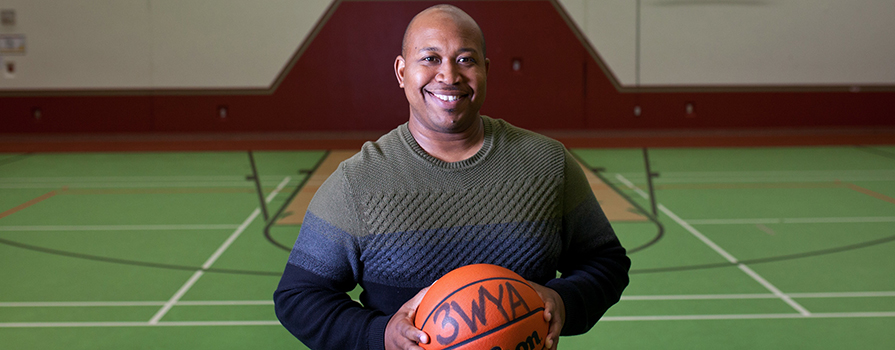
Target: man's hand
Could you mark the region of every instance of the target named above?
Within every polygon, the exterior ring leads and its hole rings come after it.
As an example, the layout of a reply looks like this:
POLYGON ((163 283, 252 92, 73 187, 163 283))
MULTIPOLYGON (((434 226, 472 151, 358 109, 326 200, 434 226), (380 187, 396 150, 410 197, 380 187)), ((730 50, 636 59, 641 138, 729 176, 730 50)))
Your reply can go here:
POLYGON ((548 334, 545 341, 547 350, 556 350, 560 334, 565 321, 565 307, 562 299, 558 293, 552 289, 530 281, 529 282, 544 302, 545 306, 544 318, 549 324, 548 334))
POLYGON ((423 297, 426 293, 429 287, 425 287, 415 296, 399 308, 399 309, 390 319, 385 330, 385 350, 424 350, 418 346, 419 343, 428 344, 429 338, 427 334, 413 325, 414 317, 417 309, 423 297))

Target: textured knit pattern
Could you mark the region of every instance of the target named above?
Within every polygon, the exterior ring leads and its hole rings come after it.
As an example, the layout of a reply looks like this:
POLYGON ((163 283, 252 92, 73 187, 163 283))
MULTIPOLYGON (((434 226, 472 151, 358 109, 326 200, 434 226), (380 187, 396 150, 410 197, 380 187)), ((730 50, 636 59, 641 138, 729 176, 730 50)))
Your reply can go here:
POLYGON ((431 157, 415 141, 405 124, 372 143, 367 143, 358 154, 342 163, 337 170, 321 187, 312 201, 293 250, 281 286, 281 291, 291 268, 330 283, 344 293, 358 283, 366 289, 361 300, 367 308, 391 314, 418 290, 455 268, 474 263, 490 263, 506 267, 531 280, 545 283, 555 278, 557 270, 572 269, 603 244, 617 240, 593 196, 580 168, 559 142, 484 116, 485 138, 482 148, 475 156, 461 162, 447 163, 431 157))

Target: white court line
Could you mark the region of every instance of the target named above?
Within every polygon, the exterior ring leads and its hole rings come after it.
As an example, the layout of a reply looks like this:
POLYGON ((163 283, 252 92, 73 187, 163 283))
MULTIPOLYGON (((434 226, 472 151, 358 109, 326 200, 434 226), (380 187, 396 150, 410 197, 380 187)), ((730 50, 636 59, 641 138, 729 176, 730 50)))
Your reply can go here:
POLYGON ((738 259, 737 259, 712 241, 685 221, 672 212, 663 205, 659 204, 657 208, 697 238, 716 252, 721 255, 729 262, 735 264, 739 263, 738 259))
POLYGON ((745 264, 738 264, 738 268, 746 273, 776 295, 782 300, 798 311, 805 316, 810 316, 811 313, 805 308, 797 302, 777 288, 754 271, 745 264))
POLYGON ((263 300, 231 301, 181 301, 176 304, 178 306, 236 306, 269 305, 274 305, 274 301, 272 300, 263 300))
POLYGON ((888 222, 895 222, 895 216, 886 216, 882 217, 825 217, 803 218, 763 218, 741 219, 699 219, 685 220, 692 225, 716 225, 739 224, 795 224, 818 223, 865 223, 888 222))
MULTIPOLYGON (((673 178, 678 177, 793 177, 816 176, 843 176, 847 175, 852 176, 880 175, 895 176, 895 170, 772 170, 768 171, 701 171, 695 172, 675 171, 663 172, 661 176, 673 178)), ((644 173, 629 172, 619 173, 630 176, 642 176, 644 173)))
MULTIPOLYGON (((740 269, 781 299, 783 301, 792 307, 804 316, 809 316, 810 312, 801 305, 785 294, 746 265, 741 263, 732 255, 712 241, 679 217, 662 204, 658 204, 658 209, 677 223, 697 238, 710 247, 717 253, 721 255, 731 263, 736 264, 740 269)), ((617 178, 623 179, 629 187, 636 188, 631 182, 617 174, 617 178)), ((640 189, 639 193, 646 198, 650 197, 640 189)))
POLYGON ((150 324, 145 322, 40 322, 18 323, 0 323, 0 328, 61 328, 84 327, 161 327, 168 326, 181 327, 206 326, 280 326, 279 321, 272 321, 263 320, 259 321, 197 321, 175 322, 159 322, 154 324, 150 324))
MULTIPOLYGON (((179 300, 203 274, 205 270, 209 269, 216 261, 254 220, 259 216, 261 212, 260 208, 256 208, 249 216, 208 259, 202 266, 202 269, 196 271, 191 277, 163 306, 148 322, 151 325, 158 324, 161 319, 179 300)), ((285 177, 277 187, 265 200, 268 204, 274 198, 291 179, 290 177, 285 177)))
MULTIPOLYGON (((91 302, 0 302, 0 308, 5 307, 128 307, 151 306, 162 306, 166 304, 166 301, 109 301, 105 302, 101 301, 95 301, 91 302)), ((174 306, 230 306, 273 305, 273 300, 223 300, 219 301, 212 300, 208 301, 177 301, 174 306)))
POLYGON ((842 292, 838 293, 789 293, 790 296, 796 298, 849 298, 872 297, 895 297, 895 292, 842 292))
POLYGON ((895 176, 834 176, 792 177, 742 178, 666 178, 664 172, 661 177, 656 179, 655 183, 660 184, 690 184, 695 183, 699 184, 712 183, 718 184, 723 183, 749 183, 753 184, 758 183, 830 183, 838 181, 843 182, 880 182, 895 181, 895 176))
POLYGON ((273 200, 276 195, 291 181, 291 177, 286 176, 278 185, 265 199, 266 202, 269 203, 273 200))
POLYGON ((162 317, 168 312, 204 273, 223 253, 232 243, 251 223, 256 217, 260 215, 260 209, 256 208, 237 230, 234 231, 228 238, 212 255, 202 266, 202 269, 196 271, 191 277, 165 304, 149 321, 150 324, 157 324, 162 317))
POLYGON ((0 302, 0 307, 125 307, 148 306, 157 306, 164 305, 165 301, 125 301, 121 302, 0 302))
POLYGON ((185 224, 183 225, 74 225, 42 226, 38 225, 34 226, 0 226, 0 231, 144 231, 167 230, 230 230, 238 228, 240 225, 228 224, 185 224))
MULTIPOLYGON (((23 189, 50 188, 54 189, 65 186, 72 189, 109 188, 147 188, 170 187, 251 187, 252 183, 244 180, 246 178, 231 176, 216 176, 174 177, 136 177, 59 177, 37 178, 0 178, 0 189, 23 189)), ((261 176, 261 181, 279 180, 284 176, 261 176)))
MULTIPOLYGON (((706 294, 698 295, 656 295, 622 296, 620 300, 627 301, 639 301, 654 300, 658 301, 675 300, 731 300, 754 299, 775 299, 779 297, 773 294, 706 294)), ((889 292, 849 292, 827 293, 788 293, 787 295, 792 298, 856 298, 879 297, 895 297, 895 291, 889 292)))
POLYGON ((75 182, 69 183, 44 183, 22 184, 0 184, 0 189, 38 189, 45 188, 58 189, 59 187, 66 186, 70 189, 88 189, 129 188, 149 188, 206 187, 250 187, 254 186, 249 182, 243 181, 241 182, 140 182, 118 183, 79 183, 75 182))
POLYGON ((202 270, 197 270, 183 286, 165 303, 161 309, 157 311, 155 315, 150 319, 149 324, 157 324, 159 321, 174 305, 194 284, 203 274, 205 272, 202 270))
MULTIPOLYGON (((7 307, 122 307, 163 306, 167 301, 86 301, 80 302, 0 302, 0 308, 7 307)), ((736 300, 759 299, 777 299, 776 295, 768 293, 762 294, 703 294, 681 295, 625 295, 621 296, 621 301, 663 301, 686 300, 736 300)), ((879 291, 877 292, 829 292, 807 293, 788 293, 787 295, 793 298, 858 298, 895 297, 895 291, 879 291)), ((206 301, 178 301, 174 306, 240 306, 263 305, 274 305, 273 300, 208 300, 206 301)))
MULTIPOLYGON (((0 177, 0 183, 57 183, 80 182, 137 182, 141 181, 152 182, 210 182, 233 181, 245 181, 245 178, 241 176, 109 176, 107 177, 10 177, 8 178, 0 177)), ((259 178, 262 180, 279 180, 287 175, 266 175, 259 178)))
POLYGON ((620 174, 616 174, 616 179, 617 179, 623 183, 629 188, 633 190, 645 199, 649 199, 649 195, 626 178, 620 174))
MULTIPOLYGON (((605 316, 600 319, 601 322, 636 321, 683 321, 706 320, 757 320, 780 319, 811 319, 834 318, 878 318, 895 317, 895 312, 845 312, 841 313, 815 313, 808 316, 794 313, 782 314, 733 314, 711 315, 666 315, 644 316, 605 316)), ((145 322, 36 322, 14 323, 0 323, 0 328, 62 328, 85 327, 182 327, 209 326, 280 326, 279 321, 271 320, 258 320, 254 321, 194 321, 172 322, 159 322, 155 324, 149 324, 145 322)))
MULTIPOLYGON (((887 170, 857 171, 765 171, 743 172, 663 172, 659 178, 655 179, 655 183, 740 183, 797 182, 801 183, 808 182, 862 181, 895 181, 895 171, 887 170)), ((619 175, 640 178, 643 173, 623 173, 619 175)))
POLYGON ((605 316, 600 319, 600 322, 615 321, 678 321, 701 320, 735 320, 750 319, 755 320, 778 319, 809 319, 832 318, 868 318, 895 317, 895 312, 861 312, 849 313, 845 312, 843 313, 814 313, 809 315, 805 315, 793 313, 781 314, 737 314, 715 315, 670 315, 648 316, 605 316))

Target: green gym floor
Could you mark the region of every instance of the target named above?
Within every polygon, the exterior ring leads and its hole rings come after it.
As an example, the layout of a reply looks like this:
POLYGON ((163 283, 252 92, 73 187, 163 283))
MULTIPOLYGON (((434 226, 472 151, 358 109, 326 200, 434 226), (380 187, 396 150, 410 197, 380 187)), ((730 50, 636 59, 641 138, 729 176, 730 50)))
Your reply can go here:
MULTIPOLYGON (((576 156, 645 214, 656 210, 657 220, 612 223, 632 259, 631 283, 622 298, 588 334, 560 339, 560 349, 881 349, 895 345, 895 184, 895 146, 834 146, 822 147, 651 148, 572 149, 576 156)), ((248 152, 0 153, 0 349, 305 349, 277 322, 273 310, 272 295, 289 252, 279 246, 291 246, 300 228, 296 225, 267 224, 261 202, 273 218, 328 153, 321 151, 258 151, 251 153, 263 194, 258 193, 248 152)))

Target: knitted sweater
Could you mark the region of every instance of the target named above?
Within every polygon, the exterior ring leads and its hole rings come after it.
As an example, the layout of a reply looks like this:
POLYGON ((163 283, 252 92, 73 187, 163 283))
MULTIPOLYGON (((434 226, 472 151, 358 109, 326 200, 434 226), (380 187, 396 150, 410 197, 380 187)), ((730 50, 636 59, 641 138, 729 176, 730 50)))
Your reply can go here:
POLYGON ((469 159, 449 164, 427 154, 415 141, 406 124, 365 145, 360 152, 342 163, 318 190, 310 204, 274 298, 277 317, 290 332, 312 349, 384 349, 384 329, 391 315, 420 290, 454 268, 475 263, 489 263, 506 267, 526 278, 557 290, 567 307, 563 336, 587 332, 610 306, 618 301, 627 282, 630 262, 598 204, 578 164, 559 142, 484 116, 484 138, 482 149, 469 159), (345 294, 359 284, 363 289, 359 305, 345 294))

